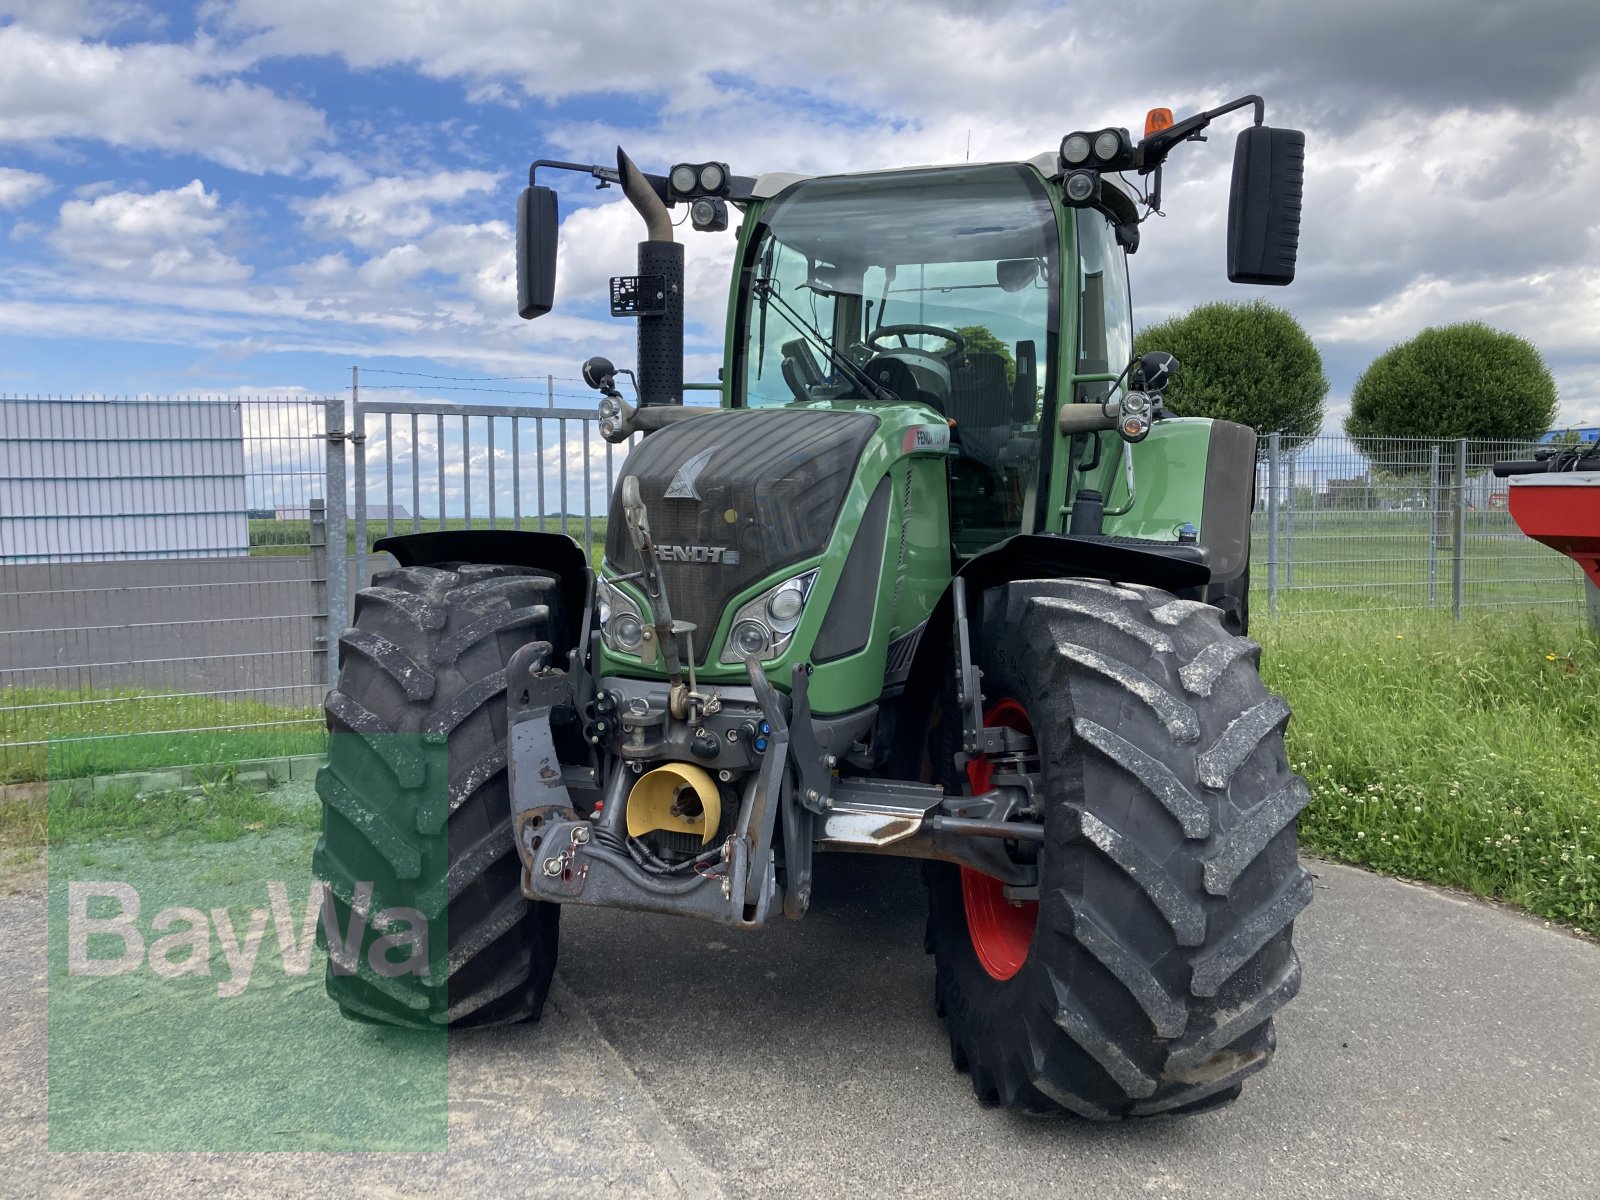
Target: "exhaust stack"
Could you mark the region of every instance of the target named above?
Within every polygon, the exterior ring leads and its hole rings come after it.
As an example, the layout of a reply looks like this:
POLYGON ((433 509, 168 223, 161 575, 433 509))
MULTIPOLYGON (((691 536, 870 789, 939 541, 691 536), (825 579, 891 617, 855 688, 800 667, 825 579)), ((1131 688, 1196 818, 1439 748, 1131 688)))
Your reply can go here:
POLYGON ((673 240, 672 225, 665 203, 625 152, 618 146, 617 161, 622 190, 646 223, 647 239, 638 245, 638 271, 643 298, 656 309, 651 315, 638 316, 637 345, 637 373, 640 406, 683 404, 683 325, 684 247, 673 240))

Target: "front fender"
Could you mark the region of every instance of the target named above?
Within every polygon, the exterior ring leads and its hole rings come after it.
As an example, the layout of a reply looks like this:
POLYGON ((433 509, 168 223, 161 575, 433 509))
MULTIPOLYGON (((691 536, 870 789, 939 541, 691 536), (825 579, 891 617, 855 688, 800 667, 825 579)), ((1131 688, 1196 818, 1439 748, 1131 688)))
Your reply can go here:
POLYGON ((560 578, 569 625, 570 645, 580 644, 590 597, 592 572, 586 556, 576 541, 564 535, 522 530, 442 530, 391 536, 377 540, 372 549, 391 554, 400 566, 434 565, 451 562, 513 565, 545 570, 560 578))

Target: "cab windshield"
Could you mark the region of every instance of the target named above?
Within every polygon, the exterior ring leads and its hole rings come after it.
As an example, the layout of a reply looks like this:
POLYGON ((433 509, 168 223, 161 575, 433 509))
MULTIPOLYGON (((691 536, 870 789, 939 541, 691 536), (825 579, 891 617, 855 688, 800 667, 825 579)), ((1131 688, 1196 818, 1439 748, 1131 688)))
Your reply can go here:
POLYGON ((951 473, 953 535, 977 548, 1032 524, 1040 462, 1038 430, 1046 406, 1053 403, 1059 260, 1055 212, 1036 173, 1021 165, 994 165, 809 180, 794 185, 771 204, 744 264, 743 306, 737 332, 736 403, 755 407, 830 400, 926 403, 952 423, 954 445, 951 473))

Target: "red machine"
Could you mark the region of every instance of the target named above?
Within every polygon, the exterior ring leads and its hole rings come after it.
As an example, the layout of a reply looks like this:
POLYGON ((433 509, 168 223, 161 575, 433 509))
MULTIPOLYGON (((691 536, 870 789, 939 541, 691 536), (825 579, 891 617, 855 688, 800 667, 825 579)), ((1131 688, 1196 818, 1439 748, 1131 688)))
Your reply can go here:
POLYGON ((1594 583, 1600 587, 1600 444, 1557 449, 1534 461, 1497 463, 1494 468, 1495 475, 1509 478, 1509 509, 1518 526, 1528 536, 1575 559, 1594 583))

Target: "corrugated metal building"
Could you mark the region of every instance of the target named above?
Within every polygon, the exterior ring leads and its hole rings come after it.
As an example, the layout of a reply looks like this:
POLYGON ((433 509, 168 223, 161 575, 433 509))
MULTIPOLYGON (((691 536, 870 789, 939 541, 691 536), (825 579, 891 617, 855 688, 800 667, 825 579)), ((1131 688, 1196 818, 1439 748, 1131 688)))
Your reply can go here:
POLYGON ((245 555, 249 550, 242 406, 230 400, 135 400, 4 398, 0 400, 0 564, 245 555))

